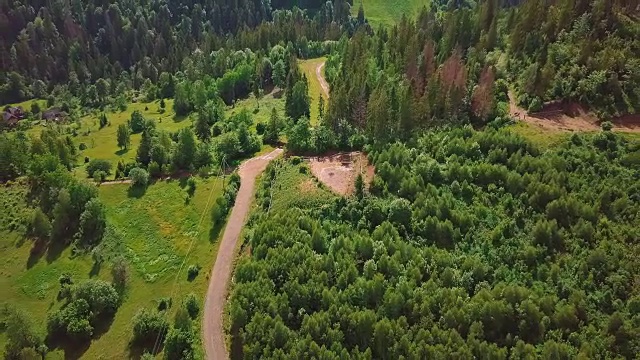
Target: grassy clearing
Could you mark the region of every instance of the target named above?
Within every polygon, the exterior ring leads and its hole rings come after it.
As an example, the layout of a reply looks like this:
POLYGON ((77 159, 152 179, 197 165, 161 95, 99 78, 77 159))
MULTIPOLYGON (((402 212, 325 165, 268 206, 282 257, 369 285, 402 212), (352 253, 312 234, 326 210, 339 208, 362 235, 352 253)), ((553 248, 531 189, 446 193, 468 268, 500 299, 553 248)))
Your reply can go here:
MULTIPOLYGON (((74 172, 78 178, 87 178, 84 161, 84 157, 109 160, 115 167, 119 161, 129 162, 135 160, 136 152, 140 142, 141 134, 131 134, 131 145, 128 150, 122 150, 117 145, 117 129, 120 124, 126 124, 134 111, 139 110, 145 118, 156 120, 157 130, 174 132, 193 125, 193 114, 185 117, 177 117, 173 111, 173 99, 165 99, 165 111, 161 112, 159 101, 134 103, 129 104, 126 111, 111 113, 106 113, 109 124, 100 130, 99 123, 99 117, 102 113, 98 111, 82 117, 77 124, 62 125, 61 127, 67 131, 74 129, 78 136, 72 137, 76 145, 84 144, 87 148, 79 152, 78 165, 74 172)), ((276 108, 280 116, 284 116, 284 98, 279 94, 270 93, 265 95, 258 103, 253 96, 238 101, 235 106, 226 108, 226 116, 229 117, 244 109, 250 110, 254 119, 254 132, 256 124, 262 122, 266 123, 270 118, 272 109, 276 108)), ((37 136, 44 126, 36 125, 26 132, 32 135, 37 136)), ((20 106, 28 110, 33 100, 11 105, 20 106)), ((45 100, 37 100, 44 110, 46 104, 45 100)), ((264 145, 263 151, 270 148, 264 145)))
MULTIPOLYGON (((178 306, 186 294, 193 292, 203 304, 208 281, 208 273, 215 259, 218 243, 218 236, 222 229, 210 229, 210 212, 205 213, 202 227, 197 227, 212 189, 214 201, 222 192, 222 180, 218 178, 198 180, 195 196, 187 201, 186 191, 180 181, 159 182, 149 187, 144 195, 129 190, 127 185, 110 185, 100 187, 100 197, 107 208, 108 229, 103 242, 103 253, 107 259, 123 255, 130 263, 130 280, 125 299, 108 330, 95 340, 85 349, 75 349, 74 354, 66 353, 67 357, 79 357, 89 359, 121 359, 136 355, 136 349, 129 349, 128 344, 131 334, 131 320, 140 307, 155 307, 159 299, 173 295, 174 309, 178 306), (202 271, 191 283, 187 279, 186 269, 193 264, 201 265, 202 271), (193 247, 175 286, 176 275, 193 240, 193 247)), ((70 249, 66 249, 56 257, 45 255, 36 261, 29 259, 32 242, 23 238, 15 229, 16 218, 30 213, 25 202, 26 186, 15 186, 0 187, 0 204, 16 209, 0 218, 0 246, 4 259, 0 266, 0 303, 7 302, 28 310, 44 333, 47 312, 61 305, 55 300, 59 288, 58 279, 63 272, 71 273, 75 281, 95 277, 111 281, 109 260, 96 267, 90 255, 72 256, 70 249)), ((48 358, 64 358, 63 350, 55 350, 48 358)), ((0 331, 0 347, 4 348, 5 337, 0 331)), ((200 319, 196 319, 194 324, 199 327, 200 319)))
POLYGON ((544 148, 548 148, 558 144, 570 137, 572 133, 568 131, 547 129, 536 126, 519 120, 517 123, 509 127, 511 130, 528 139, 534 143, 544 148))
POLYGON ((371 25, 376 28, 380 25, 387 26, 391 26, 400 21, 404 13, 410 18, 415 18, 418 14, 421 8, 430 4, 430 0, 355 0, 351 10, 352 15, 356 16, 360 5, 362 3, 365 15, 371 25))
MULTIPOLYGON (((316 70, 319 65, 326 61, 325 57, 320 58, 304 60, 299 60, 299 65, 309 82, 309 94, 311 99, 310 112, 310 120, 312 125, 317 125, 318 121, 319 113, 318 109, 319 99, 322 96, 325 100, 325 108, 328 104, 328 100, 323 91, 317 77, 316 70)), ((324 68, 322 72, 324 75, 324 68)))
POLYGON ((276 180, 273 186, 273 197, 272 210, 275 211, 286 209, 291 207, 310 208, 318 208, 332 201, 335 195, 330 191, 313 176, 310 169, 307 164, 303 162, 295 165, 290 161, 278 161, 276 180))
MULTIPOLYGON (((549 148, 557 145, 570 138, 574 132, 570 131, 550 129, 544 128, 520 121, 515 124, 510 126, 509 128, 516 133, 517 133, 543 148, 549 148)), ((629 141, 636 142, 640 142, 640 133, 626 132, 616 132, 629 141)), ((594 131, 576 132, 580 134, 594 133, 594 131)))
POLYGON ((110 124, 102 129, 99 128, 99 112, 83 117, 80 121, 80 126, 77 132, 79 135, 73 139, 79 145, 83 142, 88 148, 81 152, 79 158, 79 163, 83 163, 84 157, 104 159, 112 162, 114 166, 120 161, 131 161, 135 159, 136 154, 136 150, 140 142, 141 134, 133 134, 131 137, 131 145, 128 150, 121 150, 117 145, 117 129, 120 124, 126 124, 129 120, 133 112, 137 110, 141 112, 145 118, 156 120, 158 130, 172 131, 176 131, 182 128, 190 126, 192 122, 190 118, 186 117, 178 118, 172 110, 173 100, 165 100, 165 112, 160 114, 160 108, 159 101, 148 103, 131 103, 124 112, 107 113, 107 118, 110 124))
POLYGON ((280 117, 284 117, 284 107, 285 103, 284 92, 276 93, 272 92, 268 94, 265 94, 263 98, 257 101, 253 95, 246 99, 238 100, 233 107, 227 107, 225 115, 228 118, 238 113, 243 110, 247 110, 252 114, 254 125, 253 129, 255 130, 255 125, 259 123, 268 123, 273 109, 275 108, 280 117))

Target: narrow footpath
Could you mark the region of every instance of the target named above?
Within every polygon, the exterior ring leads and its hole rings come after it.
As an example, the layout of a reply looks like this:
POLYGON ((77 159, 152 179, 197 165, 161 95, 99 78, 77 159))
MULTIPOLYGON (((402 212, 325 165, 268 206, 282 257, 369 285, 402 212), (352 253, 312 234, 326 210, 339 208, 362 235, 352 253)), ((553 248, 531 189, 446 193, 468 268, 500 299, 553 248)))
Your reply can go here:
POLYGON ((316 75, 319 82, 324 93, 327 98, 329 97, 329 85, 326 80, 322 74, 322 71, 326 63, 324 60, 316 69, 316 75))

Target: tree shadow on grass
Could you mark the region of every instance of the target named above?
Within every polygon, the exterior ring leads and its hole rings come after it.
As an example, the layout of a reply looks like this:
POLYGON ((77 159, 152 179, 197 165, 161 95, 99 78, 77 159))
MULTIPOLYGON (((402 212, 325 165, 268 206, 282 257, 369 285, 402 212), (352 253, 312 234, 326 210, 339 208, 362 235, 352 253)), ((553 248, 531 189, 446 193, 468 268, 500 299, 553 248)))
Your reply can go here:
POLYGON ((145 186, 130 186, 127 191, 127 194, 129 198, 134 198, 138 199, 142 197, 146 192, 147 187, 145 186))
POLYGON ((180 176, 178 179, 180 188, 184 189, 187 185, 188 177, 186 176, 180 176))
POLYGON ((120 156, 124 155, 124 154, 128 153, 129 149, 127 148, 123 149, 121 149, 115 152, 115 155, 120 156))
POLYGON ((222 222, 218 222, 213 225, 210 229, 209 234, 209 239, 210 243, 215 243, 219 237, 221 232, 224 227, 225 224, 222 222))
POLYGON ((64 360, 73 360, 80 359, 88 349, 91 343, 90 340, 83 341, 79 341, 70 339, 66 336, 62 335, 49 335, 46 340, 46 343, 49 349, 60 349, 64 351, 64 360))
POLYGON ((61 254, 68 245, 68 244, 65 243, 60 241, 50 241, 48 245, 47 251, 47 255, 46 259, 48 263, 50 263, 56 260, 60 257, 61 254))
POLYGON ((75 360, 81 358, 90 346, 92 341, 100 338, 108 332, 115 318, 116 317, 112 315, 98 317, 92 324, 93 326, 93 334, 91 338, 83 341, 79 341, 71 339, 67 336, 61 334, 49 335, 46 340, 47 346, 51 349, 57 348, 63 350, 65 354, 65 360, 75 360))
POLYGON ((180 115, 174 114, 172 118, 172 119, 175 123, 179 123, 187 119, 188 119, 188 115, 180 115))
POLYGON ((89 277, 92 277, 90 278, 97 276, 100 272, 102 263, 98 261, 94 261, 93 265, 89 273, 89 277))
POLYGON ((160 337, 156 342, 157 334, 151 340, 151 336, 147 341, 131 341, 128 346, 129 352, 129 358, 134 359, 140 359, 142 355, 146 352, 156 355, 163 351, 164 345, 164 339, 166 335, 167 331, 166 329, 160 337))
POLYGON ((27 269, 31 269, 34 265, 38 263, 47 250, 46 242, 39 240, 35 240, 30 251, 29 257, 27 261, 27 269))
POLYGON ((115 319, 115 314, 111 315, 107 315, 98 317, 95 321, 94 326, 94 330, 92 340, 96 340, 100 338, 108 332, 115 319))

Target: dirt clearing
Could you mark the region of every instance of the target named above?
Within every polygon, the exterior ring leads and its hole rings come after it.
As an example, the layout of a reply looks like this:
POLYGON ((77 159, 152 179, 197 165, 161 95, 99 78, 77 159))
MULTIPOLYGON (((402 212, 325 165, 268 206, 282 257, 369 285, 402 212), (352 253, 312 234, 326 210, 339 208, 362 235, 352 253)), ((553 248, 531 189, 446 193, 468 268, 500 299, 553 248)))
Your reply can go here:
MULTIPOLYGON (((600 122, 595 115, 587 111, 577 103, 554 103, 546 104, 541 112, 535 113, 530 113, 516 104, 516 98, 514 93, 510 90, 509 94, 510 102, 510 113, 511 117, 519 121, 523 121, 542 128, 551 130, 574 131, 597 131, 601 130, 600 122)), ((637 115, 626 115, 612 120, 614 126, 613 131, 630 132, 640 132, 640 117, 637 115)))
POLYGON ((338 153, 306 158, 309 163, 313 175, 317 177, 319 181, 326 185, 333 191, 342 195, 349 195, 353 193, 355 189, 355 180, 358 174, 362 174, 366 184, 369 184, 373 178, 374 171, 374 167, 368 164, 367 156, 359 152, 352 152, 350 153, 338 153))

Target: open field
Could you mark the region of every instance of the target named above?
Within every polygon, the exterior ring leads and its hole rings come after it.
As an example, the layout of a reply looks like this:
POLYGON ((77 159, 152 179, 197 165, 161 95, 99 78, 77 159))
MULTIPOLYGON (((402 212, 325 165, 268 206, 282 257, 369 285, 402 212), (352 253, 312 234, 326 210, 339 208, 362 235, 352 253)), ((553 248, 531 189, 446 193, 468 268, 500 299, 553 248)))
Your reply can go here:
MULTIPOLYGON (((328 99, 323 90, 317 75, 317 68, 326 61, 326 58, 322 58, 304 60, 299 60, 299 65, 301 69, 306 76, 309 82, 309 94, 311 99, 310 112, 310 121, 312 125, 317 125, 318 121, 319 111, 318 107, 320 96, 324 97, 325 103, 325 112, 328 105, 328 99)), ((322 69, 322 74, 324 74, 324 69, 322 69)))
POLYGON ((269 120, 274 107, 282 119, 285 116, 284 111, 285 100, 283 91, 277 93, 273 90, 270 94, 265 94, 263 98, 256 102, 255 96, 251 95, 245 99, 238 100, 233 107, 227 107, 225 114, 227 118, 245 109, 251 113, 253 117, 254 125, 253 129, 255 130, 255 125, 259 123, 267 123, 269 120))
POLYGON ((173 100, 165 100, 165 111, 162 115, 160 111, 159 101, 148 103, 130 103, 126 111, 113 113, 105 113, 110 124, 102 129, 99 128, 99 119, 100 113, 83 117, 80 121, 80 127, 78 131, 79 136, 75 137, 74 140, 79 146, 83 142, 88 148, 81 152, 78 161, 81 165, 85 156, 91 159, 97 158, 111 161, 114 166, 120 161, 131 161, 135 159, 136 155, 136 150, 140 142, 141 134, 132 134, 131 139, 131 144, 128 150, 121 150, 117 145, 116 135, 119 124, 126 124, 130 119, 133 112, 137 110, 141 112, 145 118, 156 120, 158 130, 171 131, 176 131, 182 128, 190 126, 192 122, 189 117, 177 118, 172 110, 173 100))
POLYGON ((282 210, 292 207, 311 208, 317 208, 332 201, 335 195, 324 185, 317 180, 312 174, 308 164, 302 161, 298 164, 294 164, 290 160, 273 163, 276 167, 276 175, 272 190, 273 192, 271 209, 275 211, 282 210))
POLYGON ((422 7, 429 5, 430 0, 355 0, 351 10, 352 15, 356 16, 361 2, 363 5, 365 16, 374 29, 380 25, 391 26, 400 21, 404 13, 410 18, 415 18, 422 7))
MULTIPOLYGON (((207 286, 209 270, 213 264, 217 250, 219 229, 210 229, 210 212, 204 214, 202 226, 197 227, 213 187, 213 200, 222 194, 222 180, 218 178, 198 179, 195 195, 189 200, 180 180, 159 182, 150 186, 144 195, 129 190, 127 185, 104 186, 100 188, 100 197, 107 209, 108 228, 102 243, 102 254, 106 261, 100 266, 96 266, 90 254, 72 256, 70 247, 57 254, 43 254, 40 259, 29 258, 32 242, 11 229, 10 224, 18 221, 8 217, 20 217, 30 213, 25 202, 26 186, 0 186, 0 201, 3 206, 15 209, 11 214, 4 214, 0 220, 0 245, 4 259, 0 266, 0 303, 12 303, 30 312, 44 334, 47 313, 61 305, 55 298, 59 288, 58 279, 62 273, 69 272, 76 282, 92 277, 111 280, 109 259, 122 255, 127 260, 130 270, 130 280, 124 301, 106 332, 94 339, 87 348, 69 349, 65 358, 108 359, 122 359, 139 354, 140 349, 130 349, 128 343, 131 336, 131 320, 140 307, 156 307, 159 299, 173 295, 174 309, 188 293, 195 293, 202 305, 207 286), (191 265, 199 265, 203 269, 193 281, 187 281, 186 269, 191 265), (193 240, 193 246, 176 282, 176 276, 193 240)), ((61 349, 56 349, 46 357, 56 359, 65 357, 61 349)), ((0 332, 0 349, 4 348, 5 337, 0 332)))
MULTIPOLYGON (((552 128, 541 126, 529 122, 519 121, 517 123, 509 127, 512 131, 519 134, 528 139, 537 145, 543 148, 551 148, 565 140, 575 133, 591 133, 601 131, 600 129, 596 129, 587 131, 582 131, 564 130, 556 128, 552 128)), ((632 132, 618 131, 617 133, 629 140, 636 141, 640 141, 640 133, 636 132, 632 132)))

